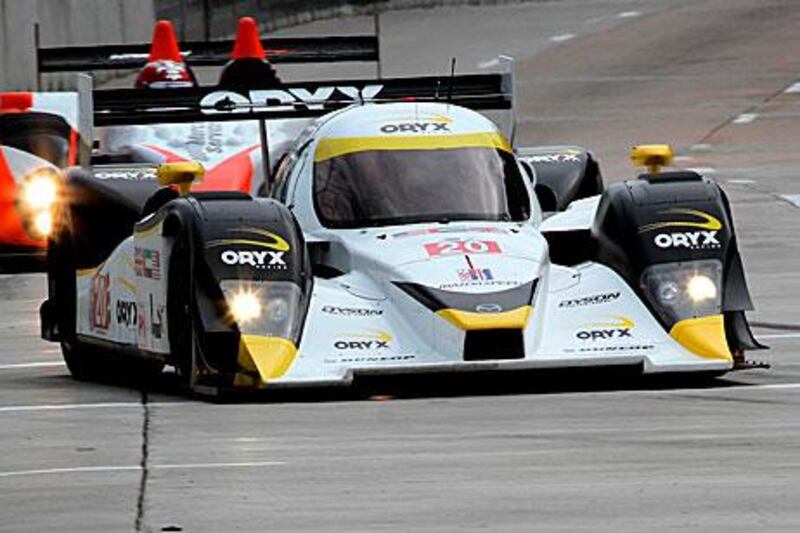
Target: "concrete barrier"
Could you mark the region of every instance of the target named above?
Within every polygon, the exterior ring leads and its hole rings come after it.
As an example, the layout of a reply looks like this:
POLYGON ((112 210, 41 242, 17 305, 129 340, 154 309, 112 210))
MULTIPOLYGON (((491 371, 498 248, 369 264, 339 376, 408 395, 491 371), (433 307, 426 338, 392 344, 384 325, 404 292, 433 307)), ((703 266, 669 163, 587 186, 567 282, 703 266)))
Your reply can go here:
MULTIPOLYGON (((36 80, 34 24, 39 23, 41 45, 48 46, 105 43, 145 42, 149 39, 154 19, 153 0, 0 0, 0 90, 29 90, 35 88, 36 80)), ((49 75, 44 78, 41 89, 58 89, 66 83, 66 77, 62 75, 49 75)), ((108 78, 114 73, 103 73, 98 79, 108 78)))
MULTIPOLYGON (((559 0, 305 0, 301 1, 293 0, 207 0, 207 4, 210 8, 208 19, 211 38, 229 37, 235 30, 238 17, 250 15, 258 17, 260 25, 266 32, 314 21, 341 17, 371 15, 385 11, 401 9, 428 8, 465 5, 494 5, 530 2, 551 2, 559 0)), ((202 40, 205 36, 206 15, 203 8, 205 2, 198 0, 156 0, 156 14, 158 18, 166 18, 174 21, 180 40, 202 40)))

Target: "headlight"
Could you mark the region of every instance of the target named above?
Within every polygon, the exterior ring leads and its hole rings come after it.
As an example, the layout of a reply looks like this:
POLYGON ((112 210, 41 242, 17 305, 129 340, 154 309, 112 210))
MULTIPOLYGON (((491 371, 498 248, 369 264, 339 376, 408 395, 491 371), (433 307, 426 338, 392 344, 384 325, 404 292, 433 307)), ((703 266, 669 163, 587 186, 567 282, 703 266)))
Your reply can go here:
POLYGON ((41 210, 50 209, 57 199, 58 185, 58 177, 53 171, 38 171, 28 175, 23 183, 23 201, 33 210, 41 210))
POLYGON ((262 312, 262 305, 259 297, 256 293, 242 290, 234 293, 231 297, 229 303, 229 307, 233 318, 238 324, 245 325, 259 318, 262 312))
POLYGON ((33 226, 38 234, 45 236, 49 235, 52 229, 52 214, 48 211, 43 211, 34 216, 33 221, 33 226))
POLYGON ((641 278, 641 286, 647 298, 664 321, 671 325, 680 320, 720 314, 721 307, 722 263, 717 260, 704 260, 698 261, 660 264, 651 266, 644 271, 641 278))
POLYGON ((302 295, 300 288, 292 282, 266 282, 247 280, 222 280, 220 285, 228 307, 230 320, 235 323, 241 333, 278 337, 295 340, 299 332, 302 295))
POLYGON ((17 200, 17 208, 26 231, 35 239, 44 239, 51 233, 53 225, 53 210, 58 200, 61 180, 59 173, 54 169, 43 167, 28 173, 20 183, 17 200))
POLYGON ((716 284, 714 280, 707 276, 702 274, 699 274, 692 277, 687 284, 687 292, 690 298, 695 302, 701 302, 716 299, 718 292, 716 284))

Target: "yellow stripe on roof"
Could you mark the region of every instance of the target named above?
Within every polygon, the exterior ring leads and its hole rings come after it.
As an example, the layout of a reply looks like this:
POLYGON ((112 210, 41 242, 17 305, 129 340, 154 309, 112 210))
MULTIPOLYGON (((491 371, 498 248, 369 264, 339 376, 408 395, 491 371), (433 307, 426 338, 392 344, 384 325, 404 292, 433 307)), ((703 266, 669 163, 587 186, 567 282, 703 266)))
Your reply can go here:
POLYGON ((360 152, 378 150, 384 151, 397 150, 425 150, 471 148, 475 147, 500 149, 511 153, 512 149, 504 137, 496 132, 480 132, 476 133, 443 135, 403 135, 394 137, 390 136, 379 136, 344 138, 326 138, 319 141, 315 154, 315 162, 322 162, 338 156, 360 152))

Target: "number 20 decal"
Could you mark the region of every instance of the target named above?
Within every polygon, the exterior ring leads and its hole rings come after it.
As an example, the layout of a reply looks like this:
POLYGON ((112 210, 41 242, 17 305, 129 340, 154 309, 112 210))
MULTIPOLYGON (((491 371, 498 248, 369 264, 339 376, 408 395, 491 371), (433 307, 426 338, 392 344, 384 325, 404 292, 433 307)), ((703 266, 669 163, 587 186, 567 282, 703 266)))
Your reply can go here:
POLYGON ((436 257, 445 255, 466 254, 501 253, 500 245, 496 241, 484 240, 473 240, 450 239, 424 245, 427 253, 430 257, 436 257))

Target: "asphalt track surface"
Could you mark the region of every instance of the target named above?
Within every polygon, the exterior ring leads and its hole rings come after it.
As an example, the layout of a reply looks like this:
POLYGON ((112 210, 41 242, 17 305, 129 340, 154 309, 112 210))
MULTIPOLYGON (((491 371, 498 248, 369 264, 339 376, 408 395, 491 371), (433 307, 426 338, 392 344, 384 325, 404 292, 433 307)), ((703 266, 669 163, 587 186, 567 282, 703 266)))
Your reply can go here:
MULTIPOLYGON (((148 395, 127 387, 74 382, 61 364, 58 348, 38 339, 37 309, 45 290, 41 275, 0 276, 0 531, 77 531, 452 530, 456 529, 578 531, 699 530, 706 531, 800 530, 800 207, 800 122, 800 95, 793 87, 800 79, 800 4, 791 0, 622 1, 618 0, 574 1, 388 13, 382 21, 387 74, 447 71, 450 56, 459 55, 459 71, 490 69, 496 53, 512 53, 519 60, 522 140, 529 144, 576 142, 596 150, 609 181, 633 175, 625 156, 631 143, 669 141, 679 149, 678 165, 701 169, 717 178, 730 196, 756 309, 750 316, 770 351, 751 355, 773 364, 772 369, 734 373, 705 387, 685 382, 644 382, 601 375, 532 378, 530 383, 490 381, 393 389, 366 388, 354 397, 292 397, 217 406, 182 397, 169 375, 148 395)), ((359 19, 299 27, 292 34, 368 30, 372 21, 359 19)))

